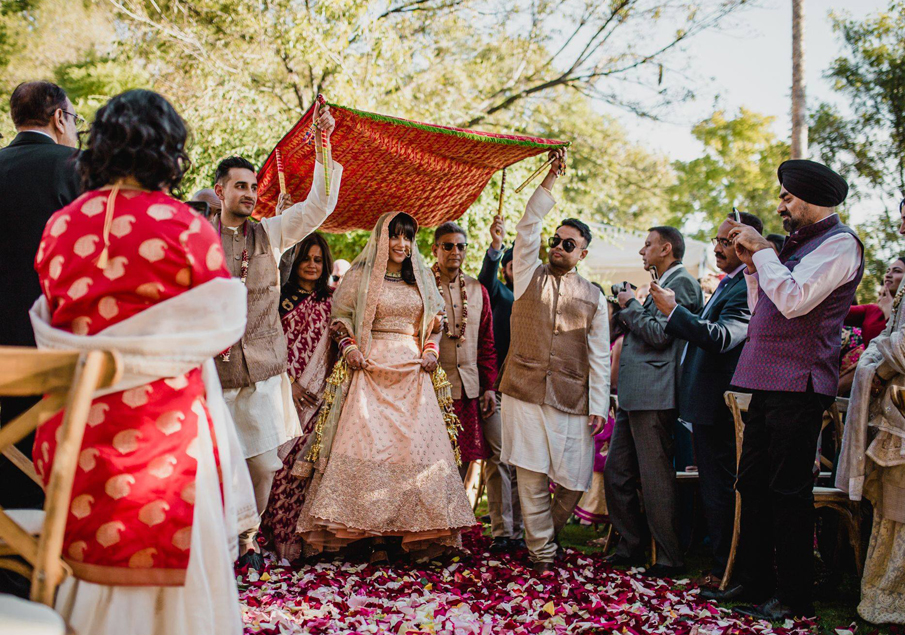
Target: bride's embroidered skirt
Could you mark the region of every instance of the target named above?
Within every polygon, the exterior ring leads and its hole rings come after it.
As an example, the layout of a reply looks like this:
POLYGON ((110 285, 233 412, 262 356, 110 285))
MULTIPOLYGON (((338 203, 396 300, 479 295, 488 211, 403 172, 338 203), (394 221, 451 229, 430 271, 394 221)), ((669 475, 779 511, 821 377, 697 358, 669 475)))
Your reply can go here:
POLYGON ((297 528, 310 551, 335 550, 362 538, 381 536, 399 536, 406 550, 420 550, 433 544, 458 545, 460 532, 476 522, 455 462, 448 434, 429 374, 421 369, 420 352, 415 339, 401 334, 374 332, 368 369, 354 372, 343 406, 330 456, 323 474, 315 473, 297 528))

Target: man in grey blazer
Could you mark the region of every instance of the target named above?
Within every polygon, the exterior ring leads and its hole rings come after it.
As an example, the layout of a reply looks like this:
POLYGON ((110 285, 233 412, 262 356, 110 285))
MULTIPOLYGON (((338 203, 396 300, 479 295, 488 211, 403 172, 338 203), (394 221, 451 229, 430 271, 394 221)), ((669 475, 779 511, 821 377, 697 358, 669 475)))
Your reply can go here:
MULTIPOLYGON (((619 406, 605 470, 605 492, 611 520, 621 539, 610 562, 619 565, 636 565, 644 562, 645 539, 644 518, 638 493, 641 488, 648 527, 657 544, 657 562, 644 573, 654 577, 676 576, 684 572, 683 556, 677 533, 677 490, 674 464, 674 427, 677 417, 677 401, 681 355, 686 342, 666 333, 666 317, 656 307, 650 295, 642 306, 630 291, 624 291, 617 296, 620 309, 616 317, 627 329, 619 369, 619 406)), ((641 254, 645 270, 659 273, 659 286, 674 291, 677 304, 696 314, 702 309, 703 301, 700 285, 681 264, 685 249, 683 235, 673 227, 659 226, 650 229, 641 254)))
MULTIPOLYGON (((689 342, 683 353, 679 399, 679 416, 682 423, 693 427, 694 448, 699 475, 699 485, 710 541, 714 554, 709 585, 702 584, 702 597, 721 600, 732 599, 743 590, 739 585, 732 586, 733 592, 721 592, 715 588, 724 573, 730 550, 735 508, 736 452, 735 431, 732 415, 724 400, 724 392, 728 390, 743 348, 751 315, 747 298, 747 287, 743 273, 745 266, 736 254, 733 243, 728 237, 734 224, 726 220, 720 226, 713 240, 716 265, 725 275, 699 316, 677 305, 672 291, 652 284, 651 295, 657 307, 667 319, 666 332, 689 342)), ((740 213, 741 223, 753 227, 762 234, 763 224, 757 217, 747 213, 740 213)))

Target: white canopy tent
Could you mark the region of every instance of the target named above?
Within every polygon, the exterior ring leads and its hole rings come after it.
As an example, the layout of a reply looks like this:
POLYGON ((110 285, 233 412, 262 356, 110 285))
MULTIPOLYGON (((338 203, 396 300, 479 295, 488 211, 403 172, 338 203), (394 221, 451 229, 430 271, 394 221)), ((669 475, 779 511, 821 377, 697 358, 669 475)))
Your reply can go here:
MULTIPOLYGON (((579 271, 588 279, 605 284, 620 283, 626 280, 640 288, 650 283, 650 274, 643 269, 640 252, 648 233, 628 230, 606 224, 592 222, 588 224, 594 236, 587 258, 579 265, 579 271)), ((699 279, 710 272, 717 272, 711 244, 685 237, 686 252, 682 262, 690 274, 699 279)))

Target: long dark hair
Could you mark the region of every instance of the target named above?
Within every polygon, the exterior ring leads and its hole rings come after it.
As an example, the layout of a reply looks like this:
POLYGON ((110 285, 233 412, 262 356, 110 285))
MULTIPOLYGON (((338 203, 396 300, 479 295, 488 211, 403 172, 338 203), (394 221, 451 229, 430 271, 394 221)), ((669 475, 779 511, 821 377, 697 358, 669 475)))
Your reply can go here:
POLYGON ((322 301, 329 297, 332 291, 329 285, 329 281, 333 271, 333 259, 329 246, 321 234, 315 232, 308 235, 298 246, 298 252, 292 264, 290 275, 282 289, 293 291, 298 287, 298 266, 307 256, 312 246, 320 246, 323 260, 323 266, 321 274, 315 284, 313 294, 318 301, 322 301))
POLYGON ((170 103, 160 94, 147 90, 137 89, 127 91, 116 96, 99 109, 89 131, 86 146, 78 160, 78 169, 85 190, 97 189, 124 177, 132 176, 145 188, 152 191, 177 189, 191 164, 186 151, 188 132, 186 124, 170 103))
MULTIPOLYGON (((388 228, 388 235, 390 239, 397 236, 404 236, 412 242, 412 250, 418 249, 415 241, 415 237, 417 230, 417 223, 413 217, 403 212, 399 212, 391 221, 388 228)), ((402 262, 401 273, 402 279, 408 284, 412 285, 416 284, 416 281, 411 256, 409 256, 402 262)))

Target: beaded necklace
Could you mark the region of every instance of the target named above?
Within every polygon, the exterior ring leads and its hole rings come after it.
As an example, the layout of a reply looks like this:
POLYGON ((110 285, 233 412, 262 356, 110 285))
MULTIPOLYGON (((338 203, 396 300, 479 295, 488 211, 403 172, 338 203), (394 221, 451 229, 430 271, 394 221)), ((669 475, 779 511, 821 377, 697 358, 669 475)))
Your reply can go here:
MULTIPOLYGON (((445 331, 448 338, 453 339, 464 339, 468 313, 468 306, 464 275, 460 271, 458 276, 460 292, 462 299, 462 315, 461 326, 458 330, 458 333, 453 333, 450 327, 448 319, 443 320, 446 322, 445 331)), ((435 263, 432 268, 438 288, 442 289, 442 287, 439 264, 435 263)))
MULTIPOLYGON (((246 284, 249 265, 249 260, 247 248, 247 232, 248 220, 243 225, 243 238, 244 242, 240 268, 240 282, 244 285, 246 284)), ((230 358, 231 346, 220 354, 220 359, 224 362, 229 362, 230 358)), ((222 234, 222 216, 218 218, 218 228, 220 233, 222 234)))

